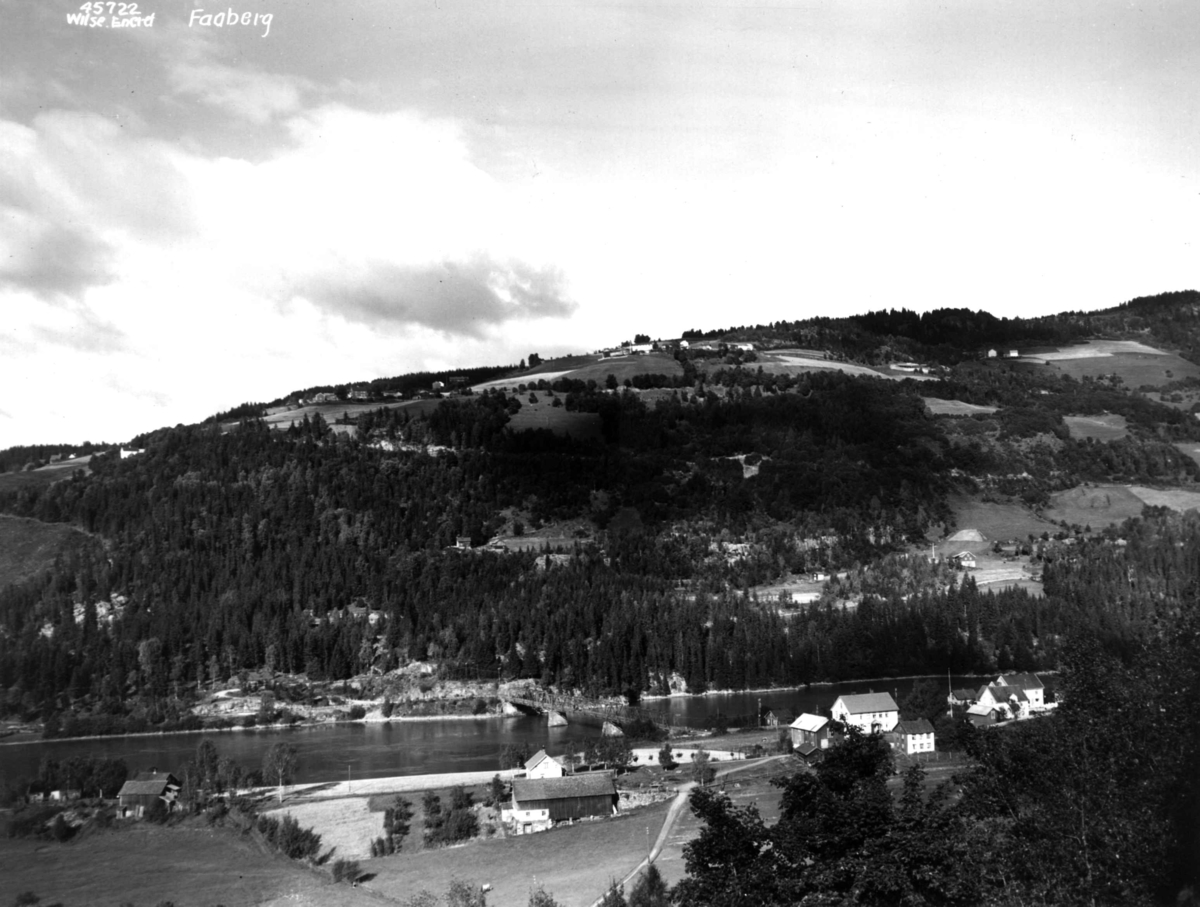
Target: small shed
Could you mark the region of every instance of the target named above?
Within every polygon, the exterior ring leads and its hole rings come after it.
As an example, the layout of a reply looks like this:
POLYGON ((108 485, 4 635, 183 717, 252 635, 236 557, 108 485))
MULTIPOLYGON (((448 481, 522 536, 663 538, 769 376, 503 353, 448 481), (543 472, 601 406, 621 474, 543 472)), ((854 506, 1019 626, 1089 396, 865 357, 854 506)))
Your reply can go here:
POLYGON ((550 822, 572 821, 585 818, 608 817, 617 812, 618 796, 613 775, 609 772, 568 776, 559 778, 517 778, 513 780, 512 806, 514 813, 545 811, 550 822))
POLYGON ((802 748, 807 746, 814 750, 824 750, 830 745, 829 728, 829 718, 809 713, 804 713, 790 725, 790 733, 794 749, 807 759, 802 748))
POLYGON ((763 717, 765 725, 770 728, 789 727, 796 718, 795 713, 790 709, 778 707, 769 707, 765 709, 763 717))

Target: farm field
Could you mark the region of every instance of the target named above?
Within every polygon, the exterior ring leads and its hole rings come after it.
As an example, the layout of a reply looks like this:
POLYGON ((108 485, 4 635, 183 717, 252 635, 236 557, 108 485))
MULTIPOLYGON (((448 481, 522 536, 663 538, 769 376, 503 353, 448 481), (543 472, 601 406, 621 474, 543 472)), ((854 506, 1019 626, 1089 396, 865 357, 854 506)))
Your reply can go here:
POLYGON ((932 415, 967 416, 978 414, 992 414, 998 411, 998 407, 970 404, 962 401, 948 400, 925 396, 921 398, 932 415))
POLYGON ((290 815, 303 827, 309 827, 321 836, 322 853, 333 847, 333 859, 370 859, 370 842, 383 834, 383 813, 370 811, 367 796, 289 804, 263 814, 281 818, 285 814, 290 815))
POLYGON ((1128 487, 1121 485, 1089 485, 1051 494, 1051 506, 1044 512, 1047 518, 1056 521, 1064 521, 1071 525, 1090 526, 1094 531, 1110 524, 1123 522, 1127 518, 1141 516, 1145 502, 1128 487))
MULTIPOLYGON (((269 427, 284 429, 318 413, 332 426, 336 420, 348 415, 353 418, 362 413, 381 409, 409 408, 415 415, 429 410, 437 406, 440 400, 435 399, 392 402, 316 404, 292 408, 273 408, 263 420, 269 427)), ((229 429, 235 423, 226 423, 222 426, 229 429)))
POLYGON ((27 578, 53 565, 57 556, 86 539, 88 534, 67 524, 57 523, 45 523, 37 520, 0 514, 0 588, 27 578))
POLYGON ((1016 588, 1023 589, 1032 596, 1040 597, 1044 595, 1043 583, 1033 579, 1028 564, 1028 558, 1020 558, 1014 561, 1006 561, 1001 557, 993 555, 977 555, 977 568, 969 572, 979 588, 996 592, 1016 588))
POLYGON ((1148 506, 1165 507, 1178 511, 1184 511, 1200 508, 1200 492, 1180 489, 1155 489, 1142 486, 1129 486, 1129 491, 1148 506))
POLYGON ((1127 420, 1123 416, 1105 413, 1101 415, 1085 416, 1064 416, 1063 420, 1070 432, 1071 437, 1076 440, 1087 439, 1094 439, 1102 442, 1116 440, 1124 438, 1128 436, 1127 420))
POLYGON ((516 431, 544 428, 561 435, 568 435, 579 440, 599 438, 601 433, 601 423, 599 414, 568 411, 564 406, 555 407, 552 403, 553 399, 545 394, 538 394, 538 402, 529 403, 528 395, 520 396, 521 408, 516 414, 511 416, 508 425, 511 430, 516 431))
POLYGON ((1094 341, 1087 343, 1023 356, 1022 361, 1038 362, 1074 378, 1099 377, 1114 374, 1118 375, 1127 387, 1158 386, 1189 377, 1200 377, 1200 367, 1176 355, 1133 341, 1094 341))
POLYGON ((86 473, 90 472, 89 463, 92 455, 88 455, 74 459, 48 465, 35 470, 15 472, 0 472, 0 491, 10 491, 25 488, 44 487, 60 480, 70 478, 76 470, 82 469, 86 473))
POLYGON ((628 873, 645 857, 647 829, 652 840, 658 833, 669 807, 666 802, 635 810, 611 820, 582 822, 536 834, 503 838, 477 839, 464 845, 377 858, 363 864, 364 871, 375 875, 359 887, 399 900, 425 889, 441 896, 453 879, 493 886, 488 895, 488 907, 526 907, 531 890, 540 885, 565 907, 587 907, 602 895, 610 880, 628 873))
POLYGON ((1192 442, 1177 442, 1175 445, 1176 448, 1186 455, 1190 457, 1200 465, 1200 443, 1192 442))
POLYGON ((812 371, 835 370, 851 375, 885 378, 892 380, 903 380, 907 379, 919 381, 935 380, 933 376, 877 369, 855 363, 824 359, 821 354, 815 354, 810 351, 785 349, 760 352, 756 362, 749 363, 747 367, 753 369, 761 366, 764 372, 775 374, 801 374, 812 371))
POLYGON ((543 361, 536 366, 528 370, 518 377, 518 381, 528 379, 538 380, 544 378, 548 380, 551 373, 555 376, 567 374, 576 369, 595 363, 601 357, 594 353, 571 356, 565 356, 543 361))
POLYGON ((625 379, 644 374, 660 374, 668 376, 683 375, 682 367, 672 356, 662 353, 645 354, 606 359, 601 359, 589 365, 576 369, 569 374, 572 379, 586 380, 591 379, 602 385, 609 374, 613 374, 619 383, 623 383, 625 379))
POLYGON ((123 904, 152 905, 170 900, 180 907, 252 907, 256 905, 288 905, 294 907, 366 907, 379 904, 378 898, 344 884, 336 886, 328 876, 266 851, 233 828, 208 828, 199 823, 166 828, 140 824, 122 829, 96 832, 66 844, 0 837, 1 887, 7 904, 18 892, 33 891, 47 904, 61 902, 68 907, 116 907, 123 904))
MULTIPOLYGON (((956 520, 955 531, 974 529, 981 533, 989 548, 993 542, 1011 538, 1024 539, 1030 534, 1039 535, 1043 532, 1054 532, 1060 529, 1047 519, 1041 519, 1021 504, 1006 504, 979 501, 973 498, 961 497, 950 501, 956 520)), ((953 547, 955 543, 949 543, 949 547, 953 547)))

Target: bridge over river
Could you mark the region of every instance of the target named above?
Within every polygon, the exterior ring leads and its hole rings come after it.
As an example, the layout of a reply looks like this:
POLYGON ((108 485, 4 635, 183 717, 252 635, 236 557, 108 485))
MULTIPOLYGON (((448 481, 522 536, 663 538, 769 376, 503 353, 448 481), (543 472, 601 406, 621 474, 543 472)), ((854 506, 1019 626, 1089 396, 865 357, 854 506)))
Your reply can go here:
POLYGON ((685 728, 686 724, 673 718, 666 712, 582 697, 557 694, 544 691, 527 691, 523 696, 505 696, 503 701, 524 710, 540 714, 557 714, 566 719, 588 722, 608 723, 620 727, 643 721, 663 726, 685 728))

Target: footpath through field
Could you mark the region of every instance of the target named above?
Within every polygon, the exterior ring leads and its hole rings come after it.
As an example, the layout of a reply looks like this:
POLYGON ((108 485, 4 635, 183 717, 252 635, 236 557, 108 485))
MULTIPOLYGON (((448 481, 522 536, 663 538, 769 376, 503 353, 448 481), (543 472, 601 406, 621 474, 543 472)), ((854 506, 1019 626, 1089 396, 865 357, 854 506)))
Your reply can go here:
MULTIPOLYGON (((688 782, 679 788, 677 795, 672 802, 656 840, 647 859, 644 859, 619 882, 623 886, 628 885, 635 877, 647 867, 648 863, 658 858, 674 829, 675 824, 683 809, 687 804, 690 793, 696 786, 696 782, 688 782)), ((786 759, 787 755, 775 755, 763 759, 747 760, 733 767, 717 770, 714 776, 714 781, 732 774, 765 765, 771 762, 786 759)), ((591 906, 598 907, 604 897, 603 893, 591 906)))

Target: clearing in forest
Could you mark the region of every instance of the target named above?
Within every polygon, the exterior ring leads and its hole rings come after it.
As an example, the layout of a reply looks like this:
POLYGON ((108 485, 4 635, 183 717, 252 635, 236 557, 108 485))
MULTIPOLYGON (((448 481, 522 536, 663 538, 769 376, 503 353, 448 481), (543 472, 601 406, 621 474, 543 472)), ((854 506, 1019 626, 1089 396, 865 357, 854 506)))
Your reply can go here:
POLYGON ((923 396, 922 399, 926 407, 932 415, 965 416, 980 414, 993 414, 999 409, 993 406, 977 405, 955 400, 949 400, 923 396))
POLYGON ((1128 435, 1127 421, 1124 416, 1108 413, 1098 415, 1082 415, 1064 416, 1063 420, 1070 432, 1072 440, 1093 439, 1103 442, 1122 439, 1128 435))
POLYGON ((1051 495, 1051 506, 1044 512, 1048 519, 1082 527, 1090 526, 1096 532, 1108 525, 1122 522, 1127 518, 1140 516, 1145 503, 1127 486, 1111 484, 1081 486, 1051 495))

